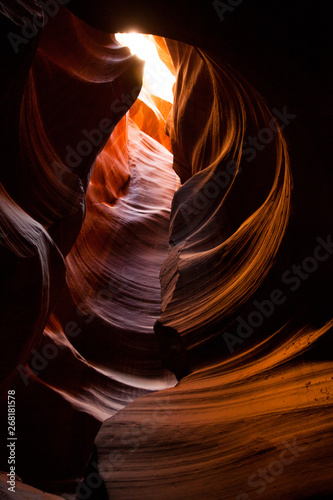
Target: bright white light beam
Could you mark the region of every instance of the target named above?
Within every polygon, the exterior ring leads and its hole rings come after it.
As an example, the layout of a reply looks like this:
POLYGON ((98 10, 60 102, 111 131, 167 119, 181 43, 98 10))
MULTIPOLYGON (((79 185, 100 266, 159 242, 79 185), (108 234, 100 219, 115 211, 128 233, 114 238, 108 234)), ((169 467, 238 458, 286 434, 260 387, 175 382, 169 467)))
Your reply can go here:
POLYGON ((142 34, 133 32, 131 33, 118 33, 115 35, 117 40, 121 45, 126 46, 130 49, 131 53, 136 55, 145 61, 145 66, 143 78, 143 87, 148 93, 159 97, 172 103, 173 99, 172 87, 175 81, 175 78, 164 63, 161 60, 159 56, 154 42, 149 40, 142 34))

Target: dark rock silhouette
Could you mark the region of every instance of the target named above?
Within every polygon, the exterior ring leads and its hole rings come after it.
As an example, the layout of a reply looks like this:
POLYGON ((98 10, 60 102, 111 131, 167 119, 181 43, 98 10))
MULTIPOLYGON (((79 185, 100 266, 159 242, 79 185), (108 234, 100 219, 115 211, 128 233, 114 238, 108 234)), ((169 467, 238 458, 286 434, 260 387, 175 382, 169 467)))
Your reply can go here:
MULTIPOLYGON (((39 498, 41 493, 31 487, 72 498, 167 499, 203 498, 220 499, 281 498, 285 499, 328 498, 333 495, 332 464, 332 281, 333 270, 332 201, 330 73, 329 60, 330 7, 325 1, 186 2, 84 0, 7 2, 0 3, 1 63, 1 112, 0 243, 2 299, 0 305, 2 413, 1 470, 7 471, 7 390, 15 391, 17 437, 16 474, 24 481, 16 488, 39 498), (144 63, 117 42, 113 33, 134 29, 151 35, 161 58, 176 77, 173 105, 153 95, 149 102, 139 98, 144 63)), ((0 485, 1 495, 10 495, 3 475, 0 485)))

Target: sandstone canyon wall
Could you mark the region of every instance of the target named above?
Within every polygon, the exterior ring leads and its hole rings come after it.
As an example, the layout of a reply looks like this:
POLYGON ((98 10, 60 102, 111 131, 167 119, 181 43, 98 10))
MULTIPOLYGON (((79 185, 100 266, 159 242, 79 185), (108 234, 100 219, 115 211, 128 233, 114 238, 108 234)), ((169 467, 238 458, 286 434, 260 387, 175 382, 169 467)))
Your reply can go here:
POLYGON ((15 468, 23 483, 13 497, 1 476, 0 497, 43 498, 40 489, 67 499, 248 499, 253 498, 294 499, 331 498, 333 493, 332 362, 332 173, 330 167, 329 123, 326 7, 322 1, 311 10, 310 2, 180 2, 54 1, 53 11, 33 0, 0 3, 2 45, 0 222, 1 284, 1 354, 2 410, 1 469, 7 473, 7 393, 15 390, 17 442, 15 468), (117 42, 114 33, 134 29, 151 35, 161 58, 176 78, 173 104, 153 95, 140 94, 144 63, 117 42))

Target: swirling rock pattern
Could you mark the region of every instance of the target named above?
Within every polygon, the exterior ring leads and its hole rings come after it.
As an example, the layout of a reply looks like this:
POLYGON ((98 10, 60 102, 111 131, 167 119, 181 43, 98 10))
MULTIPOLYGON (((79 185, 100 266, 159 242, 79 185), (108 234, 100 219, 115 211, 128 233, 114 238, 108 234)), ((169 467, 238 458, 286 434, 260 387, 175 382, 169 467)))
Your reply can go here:
POLYGON ((193 48, 167 40, 167 44, 177 75, 173 112, 167 123, 174 154, 174 168, 186 182, 175 194, 171 216, 169 253, 161 270, 162 314, 154 328, 165 352, 165 364, 177 374, 186 362, 189 373, 175 388, 141 397, 104 423, 96 439, 98 469, 110 498, 174 498, 249 499, 260 495, 264 498, 303 498, 305 490, 309 498, 322 497, 333 490, 331 474, 332 456, 325 444, 333 437, 331 420, 332 362, 304 362, 300 355, 329 336, 333 324, 329 314, 323 316, 317 328, 311 324, 312 305, 308 304, 291 318, 283 307, 267 314, 272 320, 264 320, 259 311, 273 304, 266 299, 278 291, 283 304, 287 297, 279 288, 286 259, 283 248, 278 262, 274 262, 288 222, 291 190, 290 164, 285 141, 279 127, 271 127, 271 138, 264 152, 249 162, 244 149, 240 155, 238 143, 250 136, 258 137, 272 122, 272 117, 258 95, 249 87, 235 74, 193 48), (320 472, 300 480, 314 456, 322 465, 320 472), (183 81, 189 82, 184 93, 183 81), (221 179, 230 181, 222 186, 221 179), (318 445, 318 433, 323 441, 318 445))
MULTIPOLYGON (((7 131, 9 142, 18 137, 22 149, 16 148, 17 159, 10 176, 4 171, 1 190, 2 254, 8 264, 2 282, 9 292, 2 305, 1 328, 6 348, 1 369, 5 378, 4 388, 11 387, 17 391, 17 427, 27 429, 20 435, 20 451, 17 466, 25 482, 49 489, 67 489, 82 474, 100 423, 139 395, 176 384, 175 376, 162 367, 153 325, 160 313, 159 271, 168 249, 169 214, 173 195, 180 182, 172 169, 172 154, 135 125, 139 110, 121 120, 139 93, 141 85, 142 62, 117 43, 114 36, 95 31, 63 8, 59 13, 45 26, 23 88, 17 125, 7 131), (53 450, 56 441, 58 450, 45 459, 46 449, 53 450), (83 442, 79 437, 83 429, 86 436, 83 442)), ((151 121, 150 128, 165 121, 161 114, 151 121)))
MULTIPOLYGON (((277 7, 261 0, 231 6, 222 16, 219 2, 152 2, 130 1, 83 0, 57 3, 52 16, 36 1, 0 2, 2 50, 1 111, 0 240, 2 299, 0 316, 2 341, 2 409, 6 408, 6 390, 15 389, 19 445, 16 468, 24 483, 68 498, 179 499, 324 498, 332 497, 332 277, 331 171, 325 166, 329 151, 325 69, 317 55, 325 52, 325 17, 316 9, 283 0, 277 7), (153 95, 141 94, 143 62, 117 43, 113 32, 136 26, 140 32, 152 33, 161 58, 176 77, 173 105, 153 95), (35 20, 41 27, 22 41, 22 36, 35 20)), ((17 492, 41 499, 41 493, 21 484, 17 492)), ((3 456, 1 469, 6 470, 7 458, 3 456)), ((7 451, 3 441, 0 457, 7 451)))

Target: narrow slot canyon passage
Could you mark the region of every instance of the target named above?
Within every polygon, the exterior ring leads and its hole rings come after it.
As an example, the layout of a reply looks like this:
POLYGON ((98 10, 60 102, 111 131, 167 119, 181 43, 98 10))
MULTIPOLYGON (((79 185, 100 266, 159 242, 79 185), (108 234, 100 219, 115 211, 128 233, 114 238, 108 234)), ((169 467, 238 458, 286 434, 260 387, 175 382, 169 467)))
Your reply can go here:
POLYGON ((332 349, 333 313, 332 172, 329 166, 329 82, 327 65, 316 54, 326 52, 329 15, 322 3, 310 12, 308 3, 268 2, 155 2, 104 0, 58 0, 9 2, 0 2, 1 67, 0 120, 0 267, 2 298, 0 302, 1 386, 0 498, 60 500, 176 500, 327 499, 333 496, 332 349))

